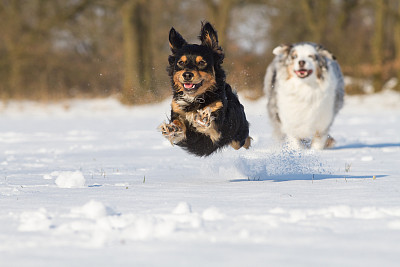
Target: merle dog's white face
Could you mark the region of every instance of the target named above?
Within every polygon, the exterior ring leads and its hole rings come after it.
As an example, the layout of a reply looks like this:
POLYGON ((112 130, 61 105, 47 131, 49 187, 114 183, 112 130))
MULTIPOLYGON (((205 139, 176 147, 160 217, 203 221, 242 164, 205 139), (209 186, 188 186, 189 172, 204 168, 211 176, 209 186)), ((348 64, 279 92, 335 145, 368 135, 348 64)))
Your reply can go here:
POLYGON ((326 61, 325 57, 332 57, 332 55, 321 47, 307 43, 299 43, 292 45, 284 45, 276 47, 273 51, 274 55, 280 56, 286 67, 287 68, 288 78, 296 77, 300 79, 305 79, 313 77, 321 78, 322 72, 322 68, 326 68, 326 61))
POLYGON ((288 56, 288 65, 291 65, 291 70, 297 77, 302 79, 306 78, 310 76, 317 71, 318 65, 317 61, 318 59, 318 53, 313 46, 306 44, 298 45, 292 48, 288 56))

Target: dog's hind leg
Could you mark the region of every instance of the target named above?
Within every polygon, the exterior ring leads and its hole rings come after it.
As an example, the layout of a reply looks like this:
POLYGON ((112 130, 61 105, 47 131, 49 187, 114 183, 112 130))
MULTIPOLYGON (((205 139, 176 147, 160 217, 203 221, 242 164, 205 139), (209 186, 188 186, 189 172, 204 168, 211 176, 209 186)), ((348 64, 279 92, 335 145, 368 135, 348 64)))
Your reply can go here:
POLYGON ((243 143, 243 147, 246 149, 249 149, 251 145, 251 140, 253 140, 253 138, 249 136, 245 139, 244 145, 243 143))
POLYGON ((241 147, 240 142, 238 141, 234 141, 236 140, 232 141, 230 145, 236 150, 240 149, 241 147))
POLYGON ((334 147, 336 143, 335 139, 329 135, 328 136, 328 137, 325 143, 325 147, 324 148, 326 149, 334 147))
POLYGON ((236 140, 232 141, 230 145, 236 150, 240 149, 242 147, 246 149, 250 149, 249 148, 251 145, 251 141, 252 139, 249 135, 245 140, 241 142, 237 141, 236 140))
POLYGON ((327 134, 321 134, 317 132, 314 137, 311 144, 311 148, 320 150, 322 149, 331 148, 335 145, 335 141, 332 137, 327 134))

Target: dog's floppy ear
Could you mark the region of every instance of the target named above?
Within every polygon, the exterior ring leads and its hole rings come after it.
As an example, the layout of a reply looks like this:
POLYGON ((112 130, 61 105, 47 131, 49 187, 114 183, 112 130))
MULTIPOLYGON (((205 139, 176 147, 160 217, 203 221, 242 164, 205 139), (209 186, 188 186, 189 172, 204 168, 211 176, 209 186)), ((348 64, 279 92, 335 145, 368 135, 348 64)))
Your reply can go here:
POLYGON ((289 53, 292 47, 292 45, 283 44, 278 46, 273 49, 273 54, 277 56, 287 56, 289 53))
POLYGON ((202 21, 202 26, 199 38, 201 40, 201 44, 207 46, 213 50, 214 51, 220 54, 222 53, 222 49, 218 44, 218 38, 217 33, 213 26, 208 22, 203 23, 202 21))
POLYGON ((323 57, 328 58, 332 60, 336 60, 336 57, 330 52, 321 45, 318 45, 316 49, 319 55, 323 57))
POLYGON ((318 58, 319 58, 318 62, 320 67, 323 68, 327 69, 328 68, 327 59, 336 60, 335 56, 321 45, 318 45, 316 48, 316 49, 318 53, 318 58))
POLYGON ((169 43, 172 53, 176 53, 178 49, 182 48, 183 46, 187 44, 187 43, 181 35, 172 27, 169 33, 169 43))

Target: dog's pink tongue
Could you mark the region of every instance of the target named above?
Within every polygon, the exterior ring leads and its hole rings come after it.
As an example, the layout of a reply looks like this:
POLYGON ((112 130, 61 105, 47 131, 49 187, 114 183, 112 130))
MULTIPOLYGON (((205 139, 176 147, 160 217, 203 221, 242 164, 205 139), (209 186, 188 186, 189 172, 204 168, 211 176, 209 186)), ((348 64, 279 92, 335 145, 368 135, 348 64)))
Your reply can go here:
POLYGON ((193 87, 193 84, 191 83, 185 83, 184 86, 186 89, 189 89, 193 87))

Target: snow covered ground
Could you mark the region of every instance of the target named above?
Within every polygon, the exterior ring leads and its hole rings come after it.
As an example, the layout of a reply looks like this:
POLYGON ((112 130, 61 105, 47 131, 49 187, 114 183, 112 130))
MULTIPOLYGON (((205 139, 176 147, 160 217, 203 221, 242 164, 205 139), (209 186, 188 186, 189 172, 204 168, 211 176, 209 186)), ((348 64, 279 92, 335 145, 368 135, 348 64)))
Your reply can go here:
POLYGON ((331 134, 337 139, 337 147, 331 150, 294 152, 277 146, 271 139, 271 131, 266 114, 266 99, 255 102, 244 101, 254 140, 251 150, 235 151, 230 147, 208 158, 198 158, 187 154, 178 147, 172 147, 156 129, 169 113, 169 100, 160 104, 137 107, 124 107, 113 99, 71 101, 46 105, 27 102, 15 102, 0 105, 0 266, 155 266, 398 266, 400 257, 400 94, 386 92, 381 94, 361 97, 347 97, 345 106, 333 125, 331 134))

